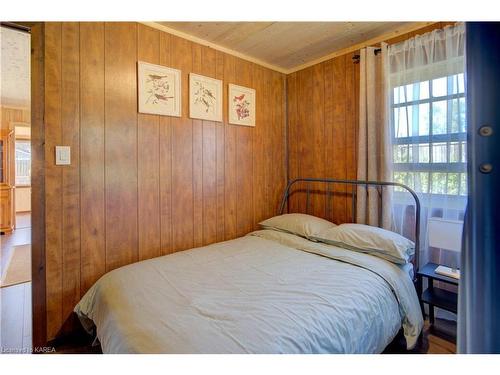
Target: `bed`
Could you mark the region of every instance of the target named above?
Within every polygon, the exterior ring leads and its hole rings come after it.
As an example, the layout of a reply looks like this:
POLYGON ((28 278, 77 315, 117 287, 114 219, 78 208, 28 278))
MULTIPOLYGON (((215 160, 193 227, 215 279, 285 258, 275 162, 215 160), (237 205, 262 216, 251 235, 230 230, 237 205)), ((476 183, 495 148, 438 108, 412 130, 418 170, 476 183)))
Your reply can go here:
MULTIPOLYGON (((104 353, 381 353, 402 328, 409 349, 415 345, 423 325, 422 313, 414 287, 412 274, 415 270, 411 264, 399 265, 374 256, 319 242, 293 234, 271 229, 262 229, 240 238, 131 264, 109 272, 91 287, 74 309, 88 332, 95 332, 104 353)), ((284 200, 290 190, 288 185, 284 200)))

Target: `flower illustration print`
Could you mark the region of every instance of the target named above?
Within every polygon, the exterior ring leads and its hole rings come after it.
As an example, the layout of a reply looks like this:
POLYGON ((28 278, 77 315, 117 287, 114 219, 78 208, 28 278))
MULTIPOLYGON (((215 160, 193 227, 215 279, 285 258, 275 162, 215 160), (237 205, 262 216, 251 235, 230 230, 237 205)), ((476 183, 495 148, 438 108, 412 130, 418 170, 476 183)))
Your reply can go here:
POLYGON ((250 108, 249 110, 250 103, 245 98, 245 94, 241 94, 240 96, 234 96, 233 99, 234 107, 239 120, 241 120, 250 116, 250 108))

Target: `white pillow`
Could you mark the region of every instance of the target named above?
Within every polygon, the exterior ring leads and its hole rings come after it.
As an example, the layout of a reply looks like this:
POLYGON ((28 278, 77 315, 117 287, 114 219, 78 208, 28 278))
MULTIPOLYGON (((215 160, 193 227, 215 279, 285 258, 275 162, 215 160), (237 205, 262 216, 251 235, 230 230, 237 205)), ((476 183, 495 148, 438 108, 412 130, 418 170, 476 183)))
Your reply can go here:
POLYGON ((311 215, 295 213, 285 214, 270 218, 259 223, 264 229, 273 229, 295 234, 307 238, 311 238, 319 233, 335 226, 335 224, 323 219, 311 215))
POLYGON ((370 254, 390 261, 399 264, 407 264, 414 253, 415 246, 413 242, 398 234, 381 228, 360 224, 343 224, 333 228, 329 228, 316 235, 314 239, 318 241, 352 250, 370 254))

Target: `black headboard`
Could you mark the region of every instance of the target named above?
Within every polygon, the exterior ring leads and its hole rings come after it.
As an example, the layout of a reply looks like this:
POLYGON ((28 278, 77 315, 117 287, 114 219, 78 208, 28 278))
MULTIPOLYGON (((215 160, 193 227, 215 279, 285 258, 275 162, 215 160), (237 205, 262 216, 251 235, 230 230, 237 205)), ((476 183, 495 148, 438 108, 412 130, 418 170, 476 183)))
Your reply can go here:
MULTIPOLYGON (((355 186, 373 187, 377 187, 380 199, 382 199, 381 189, 384 187, 399 187, 411 194, 415 202, 415 254, 412 261, 414 268, 414 275, 418 271, 420 247, 420 202, 418 197, 414 190, 407 186, 396 182, 374 181, 348 180, 324 178, 297 178, 289 181, 284 191, 279 211, 279 214, 283 214, 290 194, 290 189, 294 184, 303 182, 308 183, 306 190, 306 211, 308 211, 311 190, 310 187, 310 183, 323 183, 327 184, 327 188, 328 194, 332 193, 330 189, 330 184, 350 185, 353 188, 351 189, 353 210, 353 217, 356 218, 356 201, 357 189, 354 189, 355 186)), ((365 189, 366 195, 369 189, 365 189)))

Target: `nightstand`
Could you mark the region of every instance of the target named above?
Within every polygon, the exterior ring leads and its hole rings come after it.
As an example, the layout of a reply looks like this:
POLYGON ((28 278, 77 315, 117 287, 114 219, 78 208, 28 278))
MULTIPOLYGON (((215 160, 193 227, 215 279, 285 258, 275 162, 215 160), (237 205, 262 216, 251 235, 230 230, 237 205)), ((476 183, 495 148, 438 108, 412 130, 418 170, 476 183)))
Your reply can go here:
POLYGON ((429 305, 429 319, 431 326, 434 324, 434 306, 451 312, 457 314, 457 305, 458 297, 457 293, 451 292, 434 286, 434 280, 458 286, 459 280, 435 273, 435 269, 440 265, 433 263, 428 263, 417 272, 417 291, 423 314, 425 315, 423 307, 424 303, 429 305), (422 292, 423 282, 423 278, 428 278, 428 286, 426 290, 422 292))

